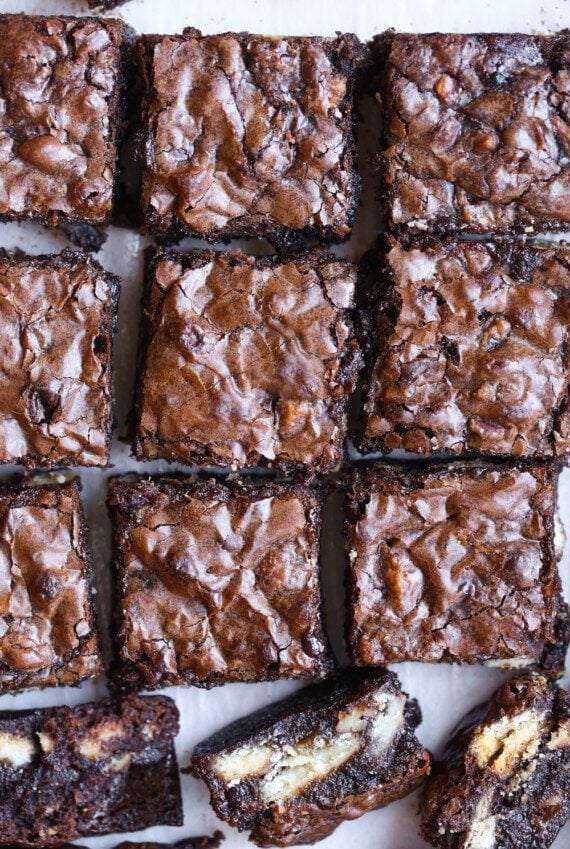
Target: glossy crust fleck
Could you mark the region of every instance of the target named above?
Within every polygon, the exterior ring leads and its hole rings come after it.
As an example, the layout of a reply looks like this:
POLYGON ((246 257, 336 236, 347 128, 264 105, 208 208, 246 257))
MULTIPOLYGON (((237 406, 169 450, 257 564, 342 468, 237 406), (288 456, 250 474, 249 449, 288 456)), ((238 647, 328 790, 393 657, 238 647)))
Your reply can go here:
POLYGON ((208 687, 227 682, 323 677, 334 665, 323 629, 323 616, 319 577, 319 544, 321 504, 318 493, 299 486, 250 481, 227 483, 170 477, 150 478, 128 476, 110 480, 109 505, 115 528, 115 560, 117 591, 118 680, 148 689, 184 683, 208 687))
POLYGON ((437 849, 548 849, 570 815, 570 696, 538 675, 513 679, 501 687, 488 704, 481 705, 466 717, 453 735, 426 785, 422 805, 422 836, 437 849))
POLYGON ((350 234, 361 183, 355 169, 354 87, 358 68, 366 62, 369 53, 354 35, 344 34, 332 39, 303 37, 273 38, 243 33, 202 36, 198 30, 188 28, 179 36, 142 36, 138 48, 139 71, 144 81, 141 204, 150 233, 173 236, 193 235, 212 241, 261 236, 287 241, 296 232, 338 242, 350 234))
POLYGON ((355 385, 362 357, 353 332, 352 314, 356 269, 351 263, 316 251, 281 259, 268 257, 255 259, 240 252, 195 251, 188 254, 160 250, 150 259, 147 275, 135 424, 134 455, 139 459, 163 459, 241 469, 261 465, 306 475, 328 472, 339 465, 343 457, 347 400, 355 385))
POLYGON ((103 669, 96 626, 92 594, 92 575, 78 478, 60 484, 53 475, 42 484, 24 480, 4 481, 0 486, 0 561, 5 578, 0 589, 0 694, 38 687, 73 685, 102 673, 103 669))
POLYGON ((486 455, 538 458, 569 456, 570 444, 570 250, 533 247, 508 240, 499 243, 419 240, 408 244, 388 238, 386 257, 369 261, 371 271, 363 308, 368 337, 368 350, 364 412, 358 443, 366 451, 388 451, 399 448, 419 454, 475 452, 486 455))
POLYGON ((4 108, 0 119, 0 220, 37 220, 49 226, 80 224, 103 225, 109 222, 112 209, 118 147, 123 119, 122 84, 127 53, 134 33, 119 20, 49 16, 0 15, 0 83, 4 108))
POLYGON ((159 824, 179 826, 183 823, 179 778, 173 740, 178 730, 178 711, 174 702, 166 697, 139 697, 134 695, 115 701, 108 699, 75 707, 56 707, 39 710, 0 712, 0 847, 14 844, 31 849, 49 849, 84 836, 134 831, 159 824))
POLYGON ((218 816, 240 830, 251 830, 250 839, 259 846, 284 846, 313 843, 326 837, 340 824, 404 796, 413 790, 430 771, 430 756, 415 737, 414 730, 421 718, 418 706, 403 694, 396 676, 384 670, 345 670, 339 677, 305 689, 284 700, 237 721, 197 746, 192 757, 192 771, 207 783, 211 796, 211 804, 218 816))
POLYGON ((567 31, 553 36, 513 34, 403 34, 379 36, 375 43, 381 57, 388 56, 380 96, 385 111, 382 163, 389 228, 414 232, 447 233, 462 230, 470 232, 539 232, 568 229, 570 218, 570 100, 570 36, 567 31))
POLYGON ((562 600, 554 538, 557 472, 548 465, 503 464, 498 466, 457 465, 429 466, 413 470, 386 466, 354 472, 347 482, 345 533, 348 556, 349 616, 348 641, 352 661, 365 666, 407 661, 485 663, 495 666, 542 666, 549 675, 559 676, 563 670, 568 638, 568 611, 562 600))
POLYGON ((113 421, 112 406, 112 361, 113 339, 117 316, 120 282, 86 254, 67 250, 58 255, 33 256, 0 250, 0 377, 0 463, 20 463, 29 468, 69 465, 82 466, 107 466, 113 421))

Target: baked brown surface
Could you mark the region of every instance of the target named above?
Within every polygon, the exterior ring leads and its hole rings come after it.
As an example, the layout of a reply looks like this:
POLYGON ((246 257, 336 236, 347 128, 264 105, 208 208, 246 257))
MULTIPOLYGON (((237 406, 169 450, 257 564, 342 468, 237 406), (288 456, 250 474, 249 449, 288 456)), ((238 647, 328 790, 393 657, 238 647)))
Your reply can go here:
POLYGON ((503 849, 548 849, 570 815, 570 695, 539 676, 514 678, 502 686, 488 704, 482 705, 466 717, 452 737, 426 786, 422 806, 422 836, 437 849, 483 849, 488 846, 503 849))
POLYGON ((342 462, 348 396, 354 389, 360 364, 360 352, 354 337, 351 315, 357 271, 354 265, 326 254, 310 252, 283 260, 268 257, 255 259, 240 252, 196 251, 186 254, 160 249, 149 262, 135 428, 134 454, 139 459, 163 459, 227 467, 271 466, 285 472, 327 472, 342 462))
POLYGON ((501 243, 420 240, 409 245, 388 238, 386 264, 382 273, 374 263, 372 276, 379 282, 370 286, 370 297, 363 310, 370 324, 370 343, 365 392, 365 410, 360 445, 366 450, 388 451, 397 448, 417 453, 444 452, 454 454, 465 452, 522 457, 567 457, 570 451, 570 251, 535 248, 508 240, 501 243))
POLYGON ((73 223, 104 224, 110 220, 116 171, 117 143, 122 121, 122 84, 124 53, 132 32, 120 20, 55 16, 50 17, 0 14, 0 86, 3 102, 0 124, 0 220, 34 219, 50 226, 73 223))
POLYGON ((319 574, 319 543, 321 505, 317 494, 300 486, 272 484, 259 479, 227 484, 170 477, 157 478, 112 478, 109 490, 109 504, 115 527, 115 557, 117 589, 118 680, 133 683, 146 689, 184 683, 208 687, 225 682, 321 677, 331 670, 332 660, 324 633, 319 574))
POLYGON ((376 42, 381 54, 388 57, 380 94, 385 113, 382 161, 389 228, 446 233, 462 230, 473 232, 543 231, 568 229, 570 221, 570 109, 568 99, 570 76, 570 36, 567 31, 551 36, 513 34, 403 34, 380 36, 376 42))
POLYGON ((230 33, 205 36, 190 27, 180 36, 142 36, 138 48, 140 73, 144 81, 142 156, 143 166, 141 202, 148 230, 155 234, 194 235, 212 241, 263 235, 285 239, 293 230, 337 241, 349 236, 358 198, 360 181, 355 169, 353 88, 358 65, 364 62, 368 52, 354 35, 346 34, 335 38, 275 37, 230 33))
POLYGON ((30 481, 15 482, 5 481, 0 484, 0 561, 3 578, 0 587, 0 694, 36 687, 72 685, 103 672, 93 606, 91 565, 87 548, 86 531, 80 497, 80 485, 77 478, 61 485, 54 480, 40 485, 30 481))
POLYGON ((562 601, 555 546, 556 471, 548 465, 453 466, 446 467, 402 468, 378 467, 353 473, 345 497, 345 535, 348 552, 349 621, 348 638, 350 655, 356 664, 375 665, 406 661, 478 663, 513 666, 543 664, 551 675, 562 674, 568 638, 567 610, 562 601))
POLYGON ((112 424, 112 351, 118 304, 120 282, 86 254, 67 250, 56 256, 29 256, 19 252, 10 253, 0 249, 0 427, 0 463, 22 463, 28 467, 69 465, 106 466, 108 462, 112 424))
POLYGON ((179 778, 174 746, 179 717, 175 703, 167 697, 141 697, 132 695, 115 701, 108 699, 71 708, 63 707, 0 713, 0 847, 14 844, 31 849, 48 849, 84 836, 134 831, 159 824, 178 826, 182 824, 182 807, 179 778))
POLYGON ((313 843, 326 837, 345 820, 353 819, 410 793, 430 771, 430 755, 419 743, 413 731, 422 718, 417 704, 403 695, 396 675, 385 670, 345 670, 338 677, 298 692, 286 699, 235 722, 198 745, 192 755, 192 770, 208 784, 212 806, 219 817, 241 830, 251 830, 250 839, 259 846, 284 846, 313 843))

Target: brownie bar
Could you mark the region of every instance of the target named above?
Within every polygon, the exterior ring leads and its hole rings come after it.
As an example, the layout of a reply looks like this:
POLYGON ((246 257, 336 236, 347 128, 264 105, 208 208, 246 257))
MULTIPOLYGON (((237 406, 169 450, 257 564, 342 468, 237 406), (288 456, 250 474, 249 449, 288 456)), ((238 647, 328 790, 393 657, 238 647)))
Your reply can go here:
POLYGON ((188 254, 159 250, 149 262, 135 430, 134 455, 139 459, 163 459, 226 467, 272 466, 286 472, 298 471, 307 474, 329 471, 340 464, 343 454, 347 400, 354 388, 360 364, 360 352, 353 333, 351 314, 357 271, 353 264, 319 252, 310 252, 284 260, 268 257, 255 259, 240 252, 195 251, 188 254))
POLYGON ((92 593, 92 576, 78 479, 67 479, 59 473, 40 480, 5 481, 0 484, 0 561, 3 577, 0 595, 0 694, 36 687, 72 685, 103 672, 95 621, 92 593))
POLYGON ((567 610, 561 599, 561 587, 556 562, 561 553, 555 550, 556 472, 552 466, 507 464, 494 467, 474 465, 411 469, 377 468, 353 473, 347 493, 345 531, 348 553, 349 618, 348 641, 352 661, 363 666, 407 661, 452 662, 513 666, 543 664, 550 674, 561 675, 568 638, 567 610))
POLYGON ((167 698, 130 696, 119 701, 105 700, 72 708, 64 706, 39 710, 0 712, 0 847, 15 844, 25 847, 54 847, 83 836, 139 830, 157 824, 182 825, 182 812, 179 779, 173 741, 178 729, 178 712, 174 702, 167 698))
POLYGON ((384 108, 383 168, 389 228, 445 233, 463 230, 475 233, 492 232, 566 230, 570 221, 570 114, 568 95, 570 76, 570 35, 566 32, 551 36, 512 34, 433 34, 380 36, 376 43, 382 56, 388 55, 380 97, 384 108))
POLYGON ((119 20, 108 19, 0 14, 0 85, 3 107, 0 117, 0 220, 35 219, 49 226, 80 224, 102 225, 110 221, 116 170, 117 144, 122 122, 122 81, 124 56, 132 31, 119 20))
POLYGON ((240 830, 251 829, 251 841, 260 846, 285 846, 315 842, 327 836, 341 823, 407 795, 430 771, 430 755, 417 741, 414 731, 421 718, 417 703, 407 700, 394 673, 383 671, 348 670, 338 678, 305 689, 282 701, 234 723, 197 746, 192 757, 193 772, 207 783, 211 796, 211 804, 218 816, 240 830))
POLYGON ((377 322, 369 337, 378 342, 369 346, 365 399, 365 416, 359 445, 367 451, 400 449, 422 454, 476 452, 480 454, 538 458, 570 455, 570 251, 566 249, 536 248, 507 240, 501 243, 420 240, 410 246, 389 238, 383 279, 372 285, 364 312, 369 322, 377 322))
POLYGON ((548 849, 570 814, 570 696, 540 676, 514 678, 502 686, 488 704, 480 706, 467 716, 450 741, 426 786, 422 807, 423 813, 422 836, 438 849, 483 849, 490 846, 499 849, 548 849))
POLYGON ((0 376, 0 463, 22 463, 28 467, 69 465, 107 466, 112 428, 112 347, 117 315, 120 282, 86 254, 66 250, 57 256, 31 256, 18 252, 9 253, 0 248, 0 376))
POLYGON ((316 494, 303 487, 258 481, 226 483, 178 478, 125 477, 110 480, 109 505, 115 528, 115 555, 117 590, 117 635, 120 679, 147 689, 185 683, 208 687, 225 682, 320 677, 331 670, 332 660, 323 629, 318 565, 321 504, 316 494))
POLYGON ((140 73, 145 85, 142 122, 142 179, 141 202, 149 232, 173 236, 192 235, 212 241, 243 237, 267 236, 287 240, 294 231, 338 242, 350 234, 361 183, 355 170, 354 111, 354 85, 358 66, 364 62, 368 52, 354 35, 339 35, 334 39, 311 37, 266 37, 242 33, 202 36, 198 30, 187 28, 181 36, 142 36, 138 50, 140 73))
MULTIPOLYGON (((212 837, 206 836, 202 836, 191 838, 186 838, 171 844, 145 841, 146 842, 133 842, 129 841, 120 843, 115 849, 219 849, 224 837, 221 832, 216 832, 212 837)), ((65 844, 58 849, 85 849, 85 847, 80 847, 76 844, 65 844)), ((21 849, 21 847, 7 847, 7 849, 21 849)), ((42 847, 42 849, 47 849, 47 847, 42 847)))

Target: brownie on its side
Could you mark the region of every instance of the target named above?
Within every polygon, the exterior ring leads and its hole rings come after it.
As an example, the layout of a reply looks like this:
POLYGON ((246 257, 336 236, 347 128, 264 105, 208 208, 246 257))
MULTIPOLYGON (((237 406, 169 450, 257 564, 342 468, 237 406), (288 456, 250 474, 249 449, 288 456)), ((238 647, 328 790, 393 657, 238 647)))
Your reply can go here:
POLYGON ((251 829, 251 840, 259 846, 285 846, 315 842, 327 836, 340 824, 406 795, 420 783, 430 769, 430 755, 419 743, 413 731, 421 719, 417 703, 407 700, 394 673, 383 670, 370 671, 348 670, 337 678, 305 689, 282 701, 234 723, 197 746, 192 757, 192 770, 207 783, 211 796, 211 804, 218 816, 240 830, 251 829))
POLYGON ((152 842, 124 842, 118 845, 115 849, 219 849, 224 838, 222 832, 215 832, 214 836, 203 836, 191 838, 186 838, 171 844, 152 842))
POLYGON ((550 36, 514 34, 432 34, 379 36, 376 43, 386 67, 380 96, 384 107, 383 167, 389 228, 447 233, 462 230, 475 233, 490 232, 566 230, 570 222, 570 113, 568 103, 570 72, 570 35, 566 32, 550 36))
POLYGON ((86 531, 80 497, 80 485, 77 479, 66 479, 60 474, 52 474, 42 482, 34 479, 0 483, 0 561, 3 580, 0 589, 0 694, 36 687, 76 684, 103 671, 95 622, 92 594, 90 560, 87 548, 86 531))
POLYGON ((190 27, 180 36, 142 36, 138 49, 140 72, 145 84, 142 123, 142 181, 141 202, 148 230, 158 235, 193 235, 212 241, 243 237, 267 236, 286 240, 294 231, 336 241, 346 238, 350 233, 359 193, 359 179, 355 170, 354 111, 354 85, 358 66, 364 62, 368 52, 355 36, 346 34, 332 39, 312 37, 272 37, 231 33, 205 36, 190 27))
POLYGON ((285 472, 299 471, 307 475, 331 470, 339 465, 343 455, 347 398, 354 388, 360 364, 360 352, 353 333, 351 315, 357 271, 352 263, 315 251, 281 260, 268 257, 255 259, 240 252, 195 251, 188 254, 159 250, 149 262, 133 452, 138 459, 163 459, 227 467, 272 466, 285 472))
POLYGON ((117 157, 117 141, 122 122, 122 95, 123 55, 132 32, 121 21, 110 19, 0 14, 0 85, 3 107, 0 117, 0 220, 35 219, 49 226, 77 224, 104 225, 111 216, 117 157))
POLYGON ((182 825, 182 810, 179 778, 173 740, 178 730, 178 710, 170 698, 129 696, 118 701, 107 700, 75 707, 58 707, 17 712, 0 712, 0 846, 55 847, 83 836, 133 831, 159 824, 182 825))
POLYGON ((71 465, 106 466, 108 462, 112 425, 112 350, 119 295, 119 281, 85 253, 68 251, 53 256, 29 256, 19 252, 0 251, 0 463, 22 463, 28 467, 71 465))
POLYGON ((480 454, 538 458, 570 455, 570 250, 533 248, 507 240, 503 243, 424 240, 408 245, 389 238, 383 280, 371 286, 364 314, 369 323, 377 322, 371 334, 366 381, 365 415, 359 445, 368 451, 400 449, 422 454, 476 452, 480 454))
POLYGON ((466 717, 451 739, 426 786, 422 806, 422 836, 437 849, 548 849, 570 815, 570 695, 539 676, 513 678, 501 687, 488 704, 482 705, 466 717))
POLYGON ((515 465, 484 466, 474 465, 398 470, 388 467, 354 473, 347 493, 345 531, 349 563, 349 651, 355 664, 374 665, 406 661, 454 662, 512 666, 540 664, 551 674, 558 675, 563 671, 568 629, 567 610, 562 601, 555 546, 556 471, 548 465, 515 465))
POLYGON ((115 527, 115 554, 117 589, 117 633, 120 679, 148 689, 183 683, 209 687, 224 682, 320 677, 331 671, 332 661, 323 629, 318 565, 321 504, 316 494, 301 486, 268 483, 259 478, 248 483, 222 483, 175 478, 137 478, 130 476, 110 480, 109 504, 115 527))

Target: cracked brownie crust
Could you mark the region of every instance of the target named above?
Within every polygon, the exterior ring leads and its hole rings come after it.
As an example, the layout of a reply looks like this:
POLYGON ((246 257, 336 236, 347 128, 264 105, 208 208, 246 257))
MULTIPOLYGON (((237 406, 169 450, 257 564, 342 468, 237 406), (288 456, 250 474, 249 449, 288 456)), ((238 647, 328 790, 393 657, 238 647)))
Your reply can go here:
POLYGON ((355 168, 353 87, 358 66, 364 62, 368 52, 354 35, 341 35, 333 39, 300 37, 272 38, 246 34, 201 35, 196 29, 186 29, 181 37, 142 36, 139 46, 139 63, 146 90, 143 106, 143 169, 141 203, 150 233, 174 235, 190 234, 212 241, 264 235, 278 237, 294 230, 337 241, 349 236, 360 188, 355 168))
POLYGON ((121 97, 123 54, 132 32, 121 21, 109 19, 7 15, 0 15, 0 92, 3 107, 0 119, 0 220, 35 219, 50 226, 73 223, 104 224, 110 220, 116 169, 117 137, 122 120, 121 97))
POLYGON ((172 478, 113 478, 108 499, 116 530, 115 541, 120 679, 147 688, 184 683, 208 687, 225 682, 319 677, 331 670, 332 660, 323 631, 318 561, 321 505, 316 495, 303 487, 268 483, 228 484, 172 478))
POLYGON ((398 448, 421 454, 475 452, 482 454, 530 457, 568 456, 570 449, 570 250, 534 248, 508 241, 500 244, 449 240, 439 243, 423 240, 408 246, 388 238, 385 277, 373 290, 365 309, 366 320, 377 325, 369 334, 378 340, 378 347, 370 344, 363 430, 360 443, 365 450, 387 451, 398 448))
POLYGON ((207 783, 211 796, 211 804, 218 816, 240 830, 251 830, 251 841, 260 846, 284 846, 313 843, 326 837, 345 820, 353 819, 410 793, 430 771, 430 755, 419 743, 413 731, 422 719, 416 702, 407 699, 393 673, 383 670, 372 671, 346 670, 339 677, 305 689, 282 701, 235 722, 196 747, 192 759, 193 772, 207 783))
POLYGON ((513 679, 500 688, 488 704, 482 705, 466 717, 451 739, 426 786, 422 806, 422 837, 439 849, 548 849, 570 815, 570 696, 538 675, 513 679))
POLYGON ((0 388, 0 463, 22 463, 28 467, 66 465, 107 466, 112 426, 112 395, 111 374, 113 335, 118 307, 119 281, 86 254, 68 251, 52 256, 28 256, 20 252, 10 253, 0 250, 0 372, 3 379, 0 388))
POLYGON ((38 710, 0 713, 0 845, 48 849, 83 836, 133 831, 159 824, 178 826, 182 824, 182 807, 178 772, 173 740, 178 730, 178 710, 170 698, 129 696, 118 701, 107 700, 75 707, 57 707, 38 710))
POLYGON ((446 232, 465 230, 472 232, 546 231, 568 229, 570 218, 570 37, 567 32, 551 36, 511 34, 452 34, 396 35, 379 37, 376 43, 382 54, 388 54, 381 94, 385 114, 383 163, 389 227, 446 232))
POLYGON ((143 353, 140 372, 134 450, 137 459, 164 459, 226 467, 272 466, 286 472, 327 472, 342 461, 348 396, 354 389, 360 364, 360 352, 354 337, 351 315, 357 271, 352 263, 313 251, 284 261, 273 258, 255 259, 237 251, 224 253, 198 251, 185 255, 170 251, 159 251, 150 262, 143 322, 143 353))
POLYGON ((79 483, 76 479, 59 486, 55 480, 41 486, 33 482, 3 482, 0 486, 0 564, 3 577, 0 586, 0 694, 36 687, 76 684, 103 671, 94 616, 91 582, 91 568, 86 541, 86 531, 81 504, 79 483))
POLYGON ((345 531, 349 563, 349 649, 354 662, 366 666, 406 661, 455 662, 513 666, 542 664, 549 674, 559 675, 563 669, 567 638, 567 610, 562 601, 554 539, 556 472, 547 465, 474 466, 438 468, 404 471, 387 467, 353 473, 347 493, 345 531))

